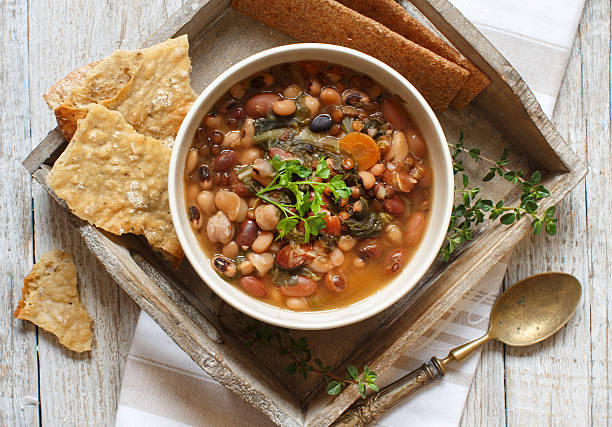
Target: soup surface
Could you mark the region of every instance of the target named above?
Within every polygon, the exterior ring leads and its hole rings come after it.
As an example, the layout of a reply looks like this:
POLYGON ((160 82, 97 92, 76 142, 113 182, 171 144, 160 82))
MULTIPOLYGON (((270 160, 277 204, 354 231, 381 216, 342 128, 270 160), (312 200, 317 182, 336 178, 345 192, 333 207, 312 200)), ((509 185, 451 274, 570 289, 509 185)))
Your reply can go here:
POLYGON ((303 62, 278 65, 234 85, 204 118, 187 157, 185 171, 186 209, 194 232, 218 275, 253 297, 277 306, 294 310, 319 310, 336 308, 358 301, 377 291, 399 273, 418 245, 427 223, 432 179, 426 144, 398 101, 381 86, 366 76, 337 65, 321 62, 303 62))

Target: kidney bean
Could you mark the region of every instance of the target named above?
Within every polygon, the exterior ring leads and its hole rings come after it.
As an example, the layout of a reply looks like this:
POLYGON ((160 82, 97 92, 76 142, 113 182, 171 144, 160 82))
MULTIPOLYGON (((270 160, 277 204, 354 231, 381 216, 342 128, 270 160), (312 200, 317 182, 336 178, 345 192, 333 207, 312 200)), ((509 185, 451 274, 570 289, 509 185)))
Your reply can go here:
POLYGON ((237 232, 235 240, 238 245, 242 248, 249 248, 257 236, 259 229, 255 221, 249 219, 242 222, 239 227, 237 232))
POLYGON ((329 212, 325 217, 324 219, 326 224, 325 230, 328 234, 336 236, 339 236, 341 232, 341 223, 339 217, 334 215, 330 215, 329 212))
POLYGON ((425 223, 425 216, 423 212, 415 212, 410 215, 406 223, 405 239, 407 247, 415 246, 419 241, 421 237, 424 227, 425 223))
POLYGON ((291 297, 305 297, 311 295, 316 289, 318 285, 314 280, 307 278, 303 276, 297 276, 297 284, 292 286, 280 287, 279 289, 283 295, 291 297))
POLYGON ((347 284, 347 279, 345 274, 339 268, 334 268, 328 272, 325 279, 326 288, 333 292, 337 292, 337 293, 341 292, 346 288, 347 284))
POLYGON ((386 121, 392 125, 394 129, 404 129, 407 125, 408 121, 404 110, 402 106, 392 98, 383 98, 381 105, 381 109, 384 117, 386 121))
POLYGON ((387 274, 394 274, 401 270, 406 260, 406 250, 400 248, 393 251, 386 256, 384 262, 384 269, 387 274))
POLYGON ((248 116, 252 118, 260 118, 265 117, 272 111, 273 105, 277 101, 281 100, 281 96, 275 93, 262 93, 251 96, 246 102, 245 105, 245 111, 248 116))
POLYGON ((304 251, 300 250, 300 248, 292 246, 291 244, 287 244, 276 254, 275 261, 276 265, 280 268, 286 270, 290 270, 295 269, 304 265, 308 261, 309 257, 304 251))
POLYGON ((407 138, 410 151, 417 157, 421 159, 425 157, 426 153, 426 146, 421 136, 414 132, 407 138))
POLYGON ((238 272, 236 266, 232 260, 222 255, 216 255, 212 261, 213 268, 221 275, 229 278, 233 278, 238 272))
POLYGON ((232 150, 223 150, 215 159, 213 163, 213 167, 216 171, 221 172, 225 172, 230 170, 234 167, 238 160, 238 157, 236 152, 232 150))
POLYGON ((395 216, 399 216, 405 212, 405 206, 402 200, 398 196, 394 196, 389 198, 384 201, 384 206, 386 211, 390 214, 395 216))
POLYGON ((254 297, 259 298, 265 297, 268 293, 266 288, 262 280, 256 277, 250 276, 245 276, 240 279, 240 285, 245 292, 254 297))
POLYGON ((382 251, 376 239, 370 238, 365 240, 360 244, 359 249, 359 257, 363 259, 375 259, 381 256, 382 251))

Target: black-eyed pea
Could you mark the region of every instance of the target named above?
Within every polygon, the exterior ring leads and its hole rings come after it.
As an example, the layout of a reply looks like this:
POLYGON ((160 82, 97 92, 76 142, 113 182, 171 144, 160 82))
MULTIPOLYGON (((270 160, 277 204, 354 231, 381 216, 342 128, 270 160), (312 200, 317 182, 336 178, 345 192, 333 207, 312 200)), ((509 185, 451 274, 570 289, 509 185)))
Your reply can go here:
POLYGON ((203 227, 204 223, 204 217, 202 216, 200 211, 198 207, 194 205, 190 205, 188 209, 188 216, 191 224, 194 229, 199 230, 203 227))
POLYGON ((212 264, 213 268, 217 271, 217 273, 221 275, 231 279, 237 275, 238 271, 236 266, 232 260, 224 256, 220 255, 216 255, 212 260, 212 264))

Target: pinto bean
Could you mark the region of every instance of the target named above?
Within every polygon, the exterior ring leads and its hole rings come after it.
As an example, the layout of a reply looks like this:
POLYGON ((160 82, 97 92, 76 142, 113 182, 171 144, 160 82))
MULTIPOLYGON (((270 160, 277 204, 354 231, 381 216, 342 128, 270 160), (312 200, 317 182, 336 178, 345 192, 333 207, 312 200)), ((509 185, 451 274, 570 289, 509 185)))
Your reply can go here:
POLYGON ((415 212, 411 214, 406 223, 406 228, 405 237, 406 245, 409 247, 415 246, 419 242, 424 228, 425 222, 425 216, 423 212, 415 212))
POLYGON ((236 266, 232 260, 224 256, 220 255, 216 255, 212 260, 212 265, 215 270, 219 274, 228 278, 232 278, 235 277, 238 271, 236 266))
POLYGON ((394 129, 404 129, 407 125, 408 121, 404 110, 402 106, 392 98, 384 98, 381 104, 381 108, 384 118, 388 122, 392 125, 394 129))
POLYGON ((196 200, 199 208, 206 214, 209 215, 213 214, 215 211, 215 204, 214 202, 215 196, 213 192, 207 190, 199 192, 196 200))
POLYGON ((268 293, 266 288, 262 280, 256 277, 250 276, 245 276, 240 279, 240 285, 245 292, 254 297, 261 298, 265 297, 268 293))
POLYGON ((277 225, 279 221, 280 217, 279 211, 275 206, 268 204, 264 204, 259 206, 255 210, 255 219, 257 223, 262 230, 269 231, 274 229, 277 225))
POLYGON ((370 238, 365 240, 360 244, 359 249, 359 257, 363 259, 375 259, 381 256, 382 251, 380 246, 375 238, 370 238))
POLYGON ((238 156, 236 152, 232 150, 223 150, 215 159, 213 163, 213 168, 218 172, 225 172, 231 170, 236 164, 238 160, 238 156))
POLYGON ((276 265, 280 268, 286 270, 290 270, 295 269, 302 266, 307 262, 309 258, 308 254, 307 254, 298 247, 295 247, 290 244, 286 244, 276 255, 275 260, 276 265))
POLYGON ((267 251, 270 247, 274 239, 273 233, 267 232, 261 232, 255 239, 252 244, 252 248, 253 252, 258 253, 262 253, 267 251))
POLYGON ((307 278, 303 276, 297 276, 297 284, 292 286, 280 287, 279 289, 283 295, 291 297, 305 297, 311 295, 316 289, 318 285, 314 280, 307 278))
POLYGON ((248 249, 252 244, 257 237, 258 231, 259 229, 255 221, 251 220, 244 220, 240 225, 237 232, 235 240, 239 247, 248 249))
POLYGON ((287 307, 293 310, 306 310, 310 308, 310 307, 306 298, 300 297, 289 297, 285 299, 285 303, 287 307))
POLYGON ((313 270, 318 273, 325 273, 329 271, 333 266, 331 259, 327 256, 317 256, 310 262, 309 267, 313 270))
POLYGON ((260 254, 250 253, 247 257, 248 261, 250 261, 253 265, 257 271, 259 276, 264 276, 267 272, 271 270, 274 264, 274 255, 268 252, 260 254))
POLYGON ((400 248, 393 251, 386 256, 384 262, 384 267, 385 273, 390 274, 394 274, 400 271, 404 265, 406 260, 406 250, 400 248))
POLYGON ((426 153, 426 146, 421 136, 415 132, 407 137, 409 149, 415 156, 421 159, 425 157, 426 153))
POLYGON ((400 162, 408 156, 409 152, 408 144, 406 138, 405 134, 401 131, 396 131, 393 136, 390 148, 385 156, 385 160, 389 162, 400 162))
POLYGON ((347 278, 343 271, 337 268, 334 268, 328 272, 325 278, 325 282, 327 289, 333 292, 337 292, 337 293, 341 292, 346 288, 347 284, 347 278))
POLYGON ((222 211, 218 211, 215 215, 211 216, 208 220, 207 227, 207 236, 212 243, 215 243, 219 242, 223 244, 229 243, 232 239, 234 232, 234 227, 226 215, 222 211))
POLYGON ((222 141, 221 146, 224 148, 232 149, 237 148, 241 145, 241 131, 235 130, 226 133, 225 136, 222 141))
POLYGON ((273 104, 281 99, 280 95, 273 93, 260 93, 252 96, 246 101, 245 106, 245 111, 248 116, 253 118, 257 118, 266 117, 272 110, 273 104))

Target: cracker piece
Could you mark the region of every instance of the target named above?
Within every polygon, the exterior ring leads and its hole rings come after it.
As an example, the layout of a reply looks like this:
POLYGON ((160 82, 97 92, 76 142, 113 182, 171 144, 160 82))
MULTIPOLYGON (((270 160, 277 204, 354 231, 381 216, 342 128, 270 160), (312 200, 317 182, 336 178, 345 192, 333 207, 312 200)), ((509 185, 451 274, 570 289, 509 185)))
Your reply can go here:
POLYGON ((90 351, 92 347, 91 319, 79 300, 76 268, 71 254, 55 250, 43 254, 24 280, 24 286, 22 290, 22 296, 14 313, 14 317, 24 320, 28 320, 57 336, 61 344, 76 352, 90 351))
POLYGON ((183 254, 174 229, 170 215, 167 186, 168 172, 171 149, 164 143, 139 133, 127 123, 121 114, 98 104, 89 104, 87 117, 79 121, 78 129, 69 145, 55 163, 47 178, 48 183, 58 196, 64 199, 73 213, 92 224, 116 235, 131 233, 143 235, 154 249, 165 252, 180 260, 183 254))
MULTIPOLYGON (((188 39, 185 35, 145 49, 134 51, 124 51, 118 50, 89 69, 84 77, 78 72, 80 79, 76 82, 74 76, 70 79, 72 83, 71 95, 61 98, 66 92, 51 89, 46 96, 51 100, 62 99, 62 103, 54 108, 58 124, 67 139, 71 139, 76 131, 78 121, 87 115, 88 104, 97 103, 122 113, 129 124, 142 134, 172 145, 181 123, 196 97, 190 85, 191 64, 188 54, 188 39)), ((56 84, 53 88, 62 88, 69 85, 66 81, 70 76, 56 84)), ((49 105, 53 108, 54 103, 49 105)))
POLYGON ((74 89, 81 85, 87 75, 100 61, 96 61, 89 64, 84 65, 74 70, 63 79, 57 82, 46 91, 43 97, 49 107, 54 110, 64 103, 74 89))
POLYGON ((469 75, 468 71, 403 37, 379 23, 356 12, 333 0, 286 0, 279 2, 272 0, 233 0, 230 6, 238 12, 279 30, 301 41, 332 43, 354 48, 382 60, 405 76, 420 92, 435 111, 443 111, 455 96, 469 75))
POLYGON ((490 79, 472 63, 446 42, 437 36, 424 25, 411 15, 399 4, 394 0, 336 0, 346 6, 384 25, 402 36, 464 68, 470 72, 469 77, 451 103, 452 107, 459 110, 463 108, 490 83, 490 79))

